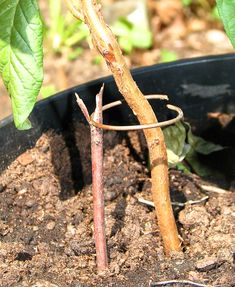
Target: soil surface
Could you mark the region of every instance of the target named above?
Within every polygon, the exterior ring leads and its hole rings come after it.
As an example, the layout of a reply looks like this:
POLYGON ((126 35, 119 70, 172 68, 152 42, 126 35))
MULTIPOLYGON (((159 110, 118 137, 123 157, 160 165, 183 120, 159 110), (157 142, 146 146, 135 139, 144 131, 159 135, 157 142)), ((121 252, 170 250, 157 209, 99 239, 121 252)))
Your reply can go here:
MULTIPOLYGON (((151 200, 150 182, 146 159, 146 148, 141 134, 133 132, 127 134, 105 133, 105 155, 104 168, 106 229, 109 259, 109 272, 97 275, 95 263, 95 251, 93 238, 92 195, 90 182, 89 135, 88 127, 76 123, 76 129, 73 135, 69 133, 59 134, 49 132, 41 136, 35 147, 18 157, 0 177, 0 287, 55 287, 106 286, 157 286, 156 281, 177 280, 187 280, 207 286, 228 287, 235 286, 234 258, 235 254, 235 220, 234 193, 231 186, 230 190, 215 190, 210 182, 206 182, 192 174, 185 174, 180 171, 172 169, 170 175, 172 200, 182 241, 184 252, 171 254, 171 258, 165 258, 153 207, 142 203, 140 199, 151 200), (207 192, 203 191, 205 184, 209 188, 207 192), (77 141, 77 148, 72 144, 77 141)), ((172 287, 191 285, 174 283, 172 287)))

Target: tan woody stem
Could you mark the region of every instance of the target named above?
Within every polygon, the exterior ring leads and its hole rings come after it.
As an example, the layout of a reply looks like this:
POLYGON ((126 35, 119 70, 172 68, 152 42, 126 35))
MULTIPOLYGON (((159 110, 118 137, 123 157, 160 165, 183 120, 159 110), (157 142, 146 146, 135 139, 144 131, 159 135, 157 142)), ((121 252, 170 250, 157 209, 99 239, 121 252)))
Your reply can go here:
MULTIPOLYGON (((93 44, 99 51, 104 58, 114 77, 119 90, 132 110, 139 120, 140 124, 146 124, 155 123, 157 120, 155 115, 151 107, 135 83, 127 66, 119 46, 113 34, 104 21, 100 11, 100 7, 95 0, 80 0, 80 12, 91 33, 93 44)), ((168 254, 172 251, 180 251, 180 242, 174 217, 171 205, 169 191, 168 167, 166 150, 163 133, 160 128, 148 129, 144 131, 149 150, 151 168, 152 186, 152 192, 153 200, 155 205, 159 228, 163 241, 166 254, 168 254)))

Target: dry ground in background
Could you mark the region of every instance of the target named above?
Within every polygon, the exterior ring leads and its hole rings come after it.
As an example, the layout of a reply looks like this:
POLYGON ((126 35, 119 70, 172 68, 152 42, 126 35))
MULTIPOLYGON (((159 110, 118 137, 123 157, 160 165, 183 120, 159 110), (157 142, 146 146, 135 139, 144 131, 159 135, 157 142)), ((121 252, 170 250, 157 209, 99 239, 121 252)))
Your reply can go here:
MULTIPOLYGON (((211 20, 211 16, 207 12, 200 9, 195 13, 184 11, 180 0, 171 0, 157 1, 149 0, 149 7, 151 23, 151 27, 153 32, 154 44, 152 50, 136 50, 126 59, 130 67, 144 66, 158 63, 161 59, 160 54, 162 49, 166 49, 177 54, 178 59, 195 57, 197 56, 230 53, 234 51, 222 28, 221 24, 211 20), (199 18, 196 14, 200 14, 199 18)), ((99 64, 94 64, 94 59, 97 54, 95 51, 90 51, 88 45, 83 43, 84 49, 83 54, 76 60, 71 62, 67 60, 68 54, 56 55, 49 50, 48 40, 45 43, 45 56, 44 63, 45 73, 43 85, 52 85, 59 91, 108 74, 110 73, 103 62, 99 64)), ((10 101, 0 79, 0 120, 11 113, 10 101)), ((39 1, 45 17, 48 21, 47 8, 48 2, 44 0, 39 1)), ((113 2, 105 0, 102 2, 113 2)))

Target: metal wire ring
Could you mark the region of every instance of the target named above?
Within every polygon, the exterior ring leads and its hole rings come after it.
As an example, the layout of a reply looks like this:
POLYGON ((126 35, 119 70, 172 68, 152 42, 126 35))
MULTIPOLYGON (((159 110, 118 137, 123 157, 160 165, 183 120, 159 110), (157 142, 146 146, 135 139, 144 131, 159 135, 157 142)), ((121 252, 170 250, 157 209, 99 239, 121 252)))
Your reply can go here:
MULTIPOLYGON (((175 111, 178 113, 176 117, 172 119, 166 121, 148 124, 140 125, 121 126, 113 125, 101 124, 93 119, 94 113, 91 114, 90 119, 90 124, 98 128, 108 130, 123 131, 138 130, 155 128, 159 127, 163 127, 171 125, 183 118, 183 111, 178 107, 170 104, 166 104, 167 108, 171 110, 175 111)), ((120 105, 125 101, 123 100, 119 100, 114 102, 107 104, 102 107, 102 111, 104 111, 114 107, 120 105)), ((168 97, 165 95, 148 95, 147 94, 146 99, 155 99, 168 100, 168 97)))

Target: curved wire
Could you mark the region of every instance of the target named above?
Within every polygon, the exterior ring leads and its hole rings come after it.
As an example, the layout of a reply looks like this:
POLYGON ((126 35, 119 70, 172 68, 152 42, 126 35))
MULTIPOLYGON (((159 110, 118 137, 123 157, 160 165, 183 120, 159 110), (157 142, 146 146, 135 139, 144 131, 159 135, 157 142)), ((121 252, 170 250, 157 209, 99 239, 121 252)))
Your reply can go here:
MULTIPOLYGON (((91 114, 90 119, 90 124, 91 124, 98 128, 107 130, 124 131, 137 130, 148 129, 152 128, 163 127, 171 125, 175 123, 183 118, 183 112, 179 107, 169 104, 167 104, 167 108, 169 109, 177 112, 177 116, 175 118, 165 121, 160 122, 141 125, 128 125, 124 126, 114 125, 100 124, 102 123, 97 122, 93 119, 94 113, 91 114)), ((125 100, 120 100, 107 104, 102 107, 102 111, 104 111, 114 107, 117 106, 121 105, 124 101, 125 100)), ((168 100, 168 96, 164 95, 146 95, 148 96, 144 96, 148 99, 153 99, 168 100)))

